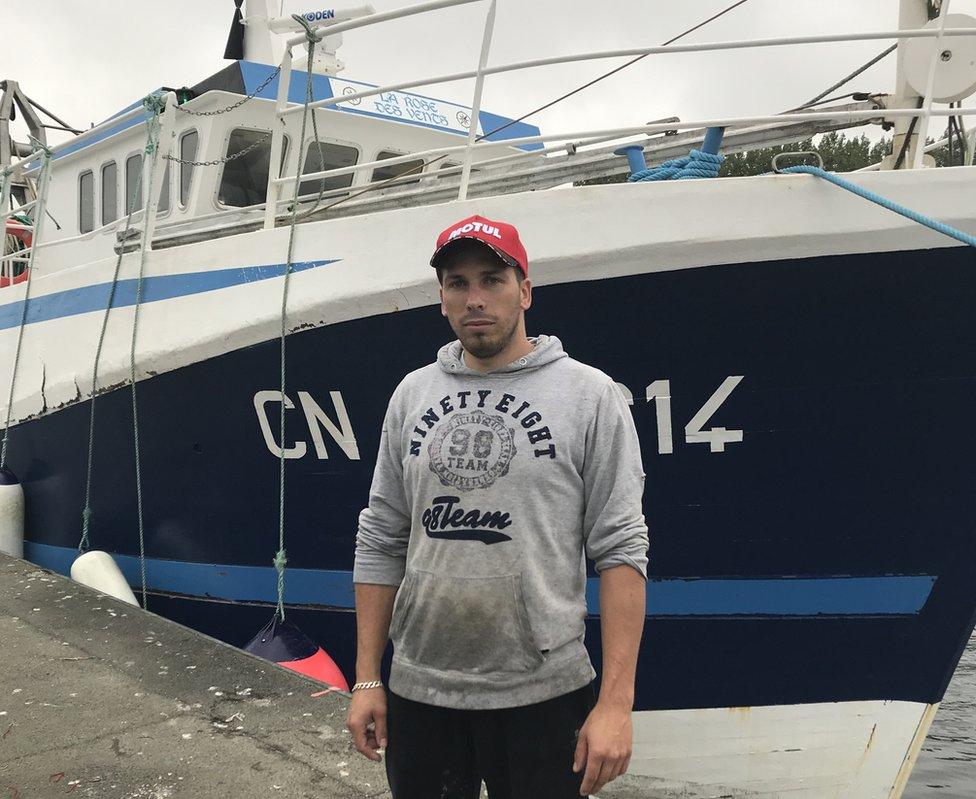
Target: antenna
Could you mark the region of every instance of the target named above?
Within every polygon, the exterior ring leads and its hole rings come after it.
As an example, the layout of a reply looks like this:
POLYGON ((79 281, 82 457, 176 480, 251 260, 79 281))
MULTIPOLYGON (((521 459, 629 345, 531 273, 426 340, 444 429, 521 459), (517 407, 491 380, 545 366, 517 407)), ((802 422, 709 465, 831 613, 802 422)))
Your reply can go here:
MULTIPOLYGON (((282 48, 277 35, 299 33, 305 29, 290 16, 281 15, 285 3, 272 0, 234 0, 235 13, 224 57, 273 65, 280 61, 282 48), (277 5, 278 17, 273 14, 272 5, 277 5), (243 4, 245 13, 240 12, 243 4)), ((295 67, 323 74, 336 75, 346 66, 335 54, 342 43, 342 33, 330 36, 326 33, 322 41, 316 46, 314 59, 308 64, 308 55, 296 59, 295 67)), ((376 13, 371 3, 347 8, 320 8, 298 12, 308 23, 319 28, 376 13)))

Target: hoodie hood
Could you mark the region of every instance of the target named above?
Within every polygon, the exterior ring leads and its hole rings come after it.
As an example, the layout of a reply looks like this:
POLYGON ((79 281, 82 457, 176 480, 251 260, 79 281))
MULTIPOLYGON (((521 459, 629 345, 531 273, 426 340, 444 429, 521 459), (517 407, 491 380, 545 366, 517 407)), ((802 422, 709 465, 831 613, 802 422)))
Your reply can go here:
POLYGON ((466 367, 462 357, 463 349, 460 341, 456 340, 443 346, 438 352, 437 361, 442 371, 455 375, 467 375, 481 377, 530 371, 567 357, 560 340, 556 336, 541 335, 528 338, 534 346, 534 351, 504 366, 486 373, 466 367))

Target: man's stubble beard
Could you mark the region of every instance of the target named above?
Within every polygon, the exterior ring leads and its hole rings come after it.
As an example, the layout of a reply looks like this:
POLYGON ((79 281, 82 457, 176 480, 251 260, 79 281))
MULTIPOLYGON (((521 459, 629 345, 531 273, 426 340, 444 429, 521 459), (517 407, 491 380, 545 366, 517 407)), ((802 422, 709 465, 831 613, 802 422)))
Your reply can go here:
POLYGON ((461 341, 463 348, 473 356, 482 360, 487 360, 499 354, 510 344, 518 328, 519 316, 516 314, 507 330, 503 331, 497 338, 480 336, 476 333, 469 334, 462 324, 459 331, 455 331, 461 341))

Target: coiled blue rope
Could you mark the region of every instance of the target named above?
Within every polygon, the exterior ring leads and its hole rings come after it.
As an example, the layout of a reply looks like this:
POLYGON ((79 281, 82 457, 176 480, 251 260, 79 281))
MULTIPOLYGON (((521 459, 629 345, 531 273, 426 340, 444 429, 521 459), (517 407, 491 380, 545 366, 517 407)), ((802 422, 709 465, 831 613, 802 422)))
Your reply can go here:
POLYGON ((835 185, 931 229, 969 245, 976 247, 976 237, 952 227, 906 207, 820 168, 809 165, 798 165, 779 169, 783 173, 800 173, 813 175, 822 178, 835 185))
POLYGON ((688 156, 667 161, 657 166, 635 172, 628 178, 628 182, 637 182, 667 180, 676 180, 706 178, 713 178, 718 176, 720 167, 724 160, 724 156, 705 152, 697 149, 692 149, 688 156))

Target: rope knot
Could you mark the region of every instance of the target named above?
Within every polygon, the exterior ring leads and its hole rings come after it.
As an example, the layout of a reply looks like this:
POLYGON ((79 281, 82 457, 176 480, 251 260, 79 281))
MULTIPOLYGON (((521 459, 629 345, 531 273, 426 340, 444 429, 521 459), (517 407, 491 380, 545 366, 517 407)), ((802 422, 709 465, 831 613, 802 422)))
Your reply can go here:
POLYGON ((317 33, 313 30, 308 22, 302 14, 292 14, 291 17, 304 27, 306 37, 311 47, 314 47, 314 44, 321 42, 324 37, 323 34, 317 33))
POLYGON ((720 167, 724 159, 723 155, 704 152, 693 148, 686 157, 666 161, 658 166, 635 172, 628 178, 628 182, 638 182, 668 180, 676 180, 718 177, 720 167))
POLYGON ((165 109, 166 101, 165 94, 160 91, 154 91, 145 97, 142 103, 147 112, 152 116, 159 116, 165 109))
POLYGON ((287 564, 286 552, 284 548, 280 548, 273 559, 273 564, 276 570, 279 574, 283 573, 287 564))

